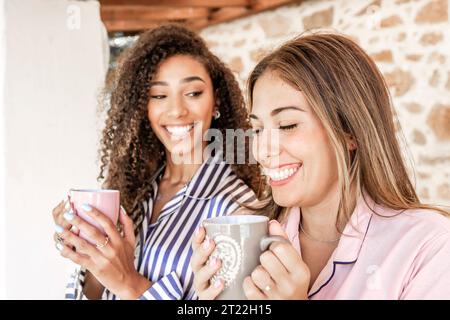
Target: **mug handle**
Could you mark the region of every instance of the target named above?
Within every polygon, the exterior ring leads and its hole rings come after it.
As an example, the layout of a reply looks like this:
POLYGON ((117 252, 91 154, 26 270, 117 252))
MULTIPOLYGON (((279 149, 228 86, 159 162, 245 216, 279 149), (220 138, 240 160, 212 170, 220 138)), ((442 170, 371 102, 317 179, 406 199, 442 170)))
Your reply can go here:
POLYGON ((286 238, 279 236, 266 236, 262 238, 260 242, 260 248, 262 252, 266 251, 270 246, 271 244, 275 242, 286 243, 290 243, 286 238))

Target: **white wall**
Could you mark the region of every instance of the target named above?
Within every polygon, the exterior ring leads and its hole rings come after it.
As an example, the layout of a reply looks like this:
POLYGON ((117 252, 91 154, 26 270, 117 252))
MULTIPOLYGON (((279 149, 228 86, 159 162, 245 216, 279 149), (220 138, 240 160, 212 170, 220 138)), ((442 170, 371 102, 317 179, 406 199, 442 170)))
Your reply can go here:
POLYGON ((6 299, 6 226, 5 203, 4 197, 5 195, 5 153, 4 132, 5 128, 4 109, 4 87, 5 65, 5 46, 4 17, 4 0, 0 0, 0 299, 6 299))
POLYGON ((58 299, 64 297, 64 288, 71 265, 61 257, 54 247, 53 239, 54 225, 50 210, 63 198, 70 187, 97 187, 96 177, 98 173, 97 153, 99 121, 97 115, 96 95, 103 82, 108 60, 107 38, 99 14, 99 5, 97 1, 37 0, 6 0, 5 12, 6 20, 6 60, 4 111, 6 153, 5 158, 5 173, 6 189, 4 193, 6 213, 6 299, 58 299))

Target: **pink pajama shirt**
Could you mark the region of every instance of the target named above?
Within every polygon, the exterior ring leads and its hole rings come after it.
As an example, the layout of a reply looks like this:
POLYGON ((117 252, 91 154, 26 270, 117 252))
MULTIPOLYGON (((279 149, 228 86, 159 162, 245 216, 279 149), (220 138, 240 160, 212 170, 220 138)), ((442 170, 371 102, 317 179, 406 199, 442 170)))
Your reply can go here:
MULTIPOLYGON (((429 210, 407 210, 402 213, 376 204, 366 195, 366 201, 360 198, 349 222, 345 228, 338 245, 308 293, 310 299, 450 299, 450 219, 436 212, 429 210), (357 230, 351 226, 356 226, 357 230)), ((301 253, 298 228, 300 219, 300 208, 292 208, 283 225, 293 246, 301 253)))

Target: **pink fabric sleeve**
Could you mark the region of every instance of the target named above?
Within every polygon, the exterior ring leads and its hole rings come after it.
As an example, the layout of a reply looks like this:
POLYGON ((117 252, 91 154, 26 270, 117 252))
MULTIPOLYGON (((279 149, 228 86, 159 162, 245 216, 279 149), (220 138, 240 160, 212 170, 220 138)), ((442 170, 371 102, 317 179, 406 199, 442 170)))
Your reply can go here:
POLYGON ((410 277, 406 284, 402 293, 399 299, 450 299, 450 233, 446 232, 435 237, 426 244, 424 246, 416 257, 410 277))

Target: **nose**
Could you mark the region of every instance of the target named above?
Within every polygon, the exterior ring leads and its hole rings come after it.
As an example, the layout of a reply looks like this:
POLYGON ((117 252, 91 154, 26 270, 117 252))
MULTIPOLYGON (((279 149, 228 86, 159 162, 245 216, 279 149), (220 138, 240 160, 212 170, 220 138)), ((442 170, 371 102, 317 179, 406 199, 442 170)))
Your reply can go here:
POLYGON ((187 115, 188 114, 188 110, 181 99, 179 98, 173 98, 170 102, 168 107, 167 114, 169 117, 177 119, 187 115))
POLYGON ((280 152, 281 152, 279 134, 279 130, 271 129, 264 129, 258 137, 254 141, 256 142, 255 149, 256 152, 254 153, 258 155, 258 162, 264 166, 269 167, 274 167, 278 165, 280 152))

